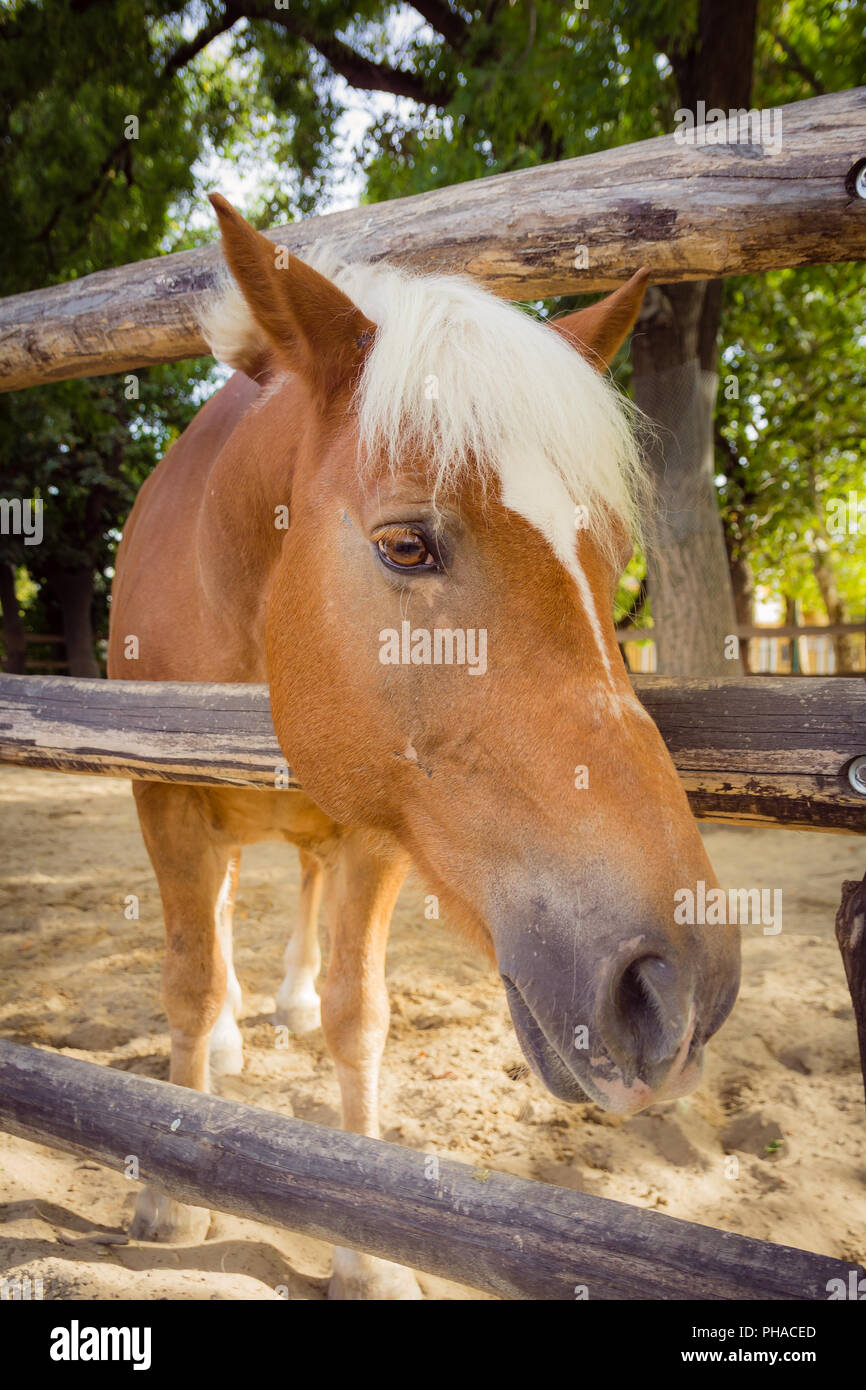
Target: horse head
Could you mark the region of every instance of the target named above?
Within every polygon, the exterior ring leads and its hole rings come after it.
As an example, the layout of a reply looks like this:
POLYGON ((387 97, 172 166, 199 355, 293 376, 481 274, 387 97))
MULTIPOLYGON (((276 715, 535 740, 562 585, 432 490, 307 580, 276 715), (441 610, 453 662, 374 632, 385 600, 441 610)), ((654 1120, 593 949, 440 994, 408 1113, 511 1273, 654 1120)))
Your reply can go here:
POLYGON ((394 840, 408 852, 451 918, 496 960, 525 1057, 555 1095, 626 1114, 690 1090, 699 1077, 703 1045, 729 1013, 739 984, 737 929, 677 923, 676 891, 716 880, 671 758, 656 727, 635 697, 616 642, 612 601, 646 497, 633 429, 604 369, 636 319, 647 281, 643 271, 605 300, 550 327, 456 276, 417 276, 377 265, 305 264, 251 228, 224 200, 215 197, 227 262, 242 297, 211 317, 231 340, 221 355, 268 381, 244 439, 282 472, 288 520, 268 586, 266 642, 273 717, 279 742, 309 796, 337 821, 394 840))

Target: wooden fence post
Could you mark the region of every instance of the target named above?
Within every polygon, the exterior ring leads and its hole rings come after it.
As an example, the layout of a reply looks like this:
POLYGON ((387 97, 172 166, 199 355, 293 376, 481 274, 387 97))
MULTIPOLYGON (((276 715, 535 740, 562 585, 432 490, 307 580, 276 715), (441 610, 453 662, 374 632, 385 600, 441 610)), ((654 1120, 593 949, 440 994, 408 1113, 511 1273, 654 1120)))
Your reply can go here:
POLYGON ((857 1028, 861 1067, 863 1073, 864 1091, 866 1096, 866 875, 862 881, 845 881, 842 885, 842 901, 835 920, 835 930, 852 999, 857 1028))

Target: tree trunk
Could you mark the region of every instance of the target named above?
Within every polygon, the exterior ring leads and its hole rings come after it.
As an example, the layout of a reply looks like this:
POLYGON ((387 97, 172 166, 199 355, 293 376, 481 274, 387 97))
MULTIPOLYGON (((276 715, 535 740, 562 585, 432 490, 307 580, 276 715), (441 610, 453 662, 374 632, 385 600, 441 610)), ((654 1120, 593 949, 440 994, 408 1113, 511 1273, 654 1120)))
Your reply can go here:
MULTIPOLYGON (((648 575, 654 622, 657 627, 658 670, 664 674, 690 676, 741 673, 741 663, 732 639, 736 631, 734 598, 714 480, 713 427, 717 381, 721 285, 716 281, 661 285, 652 288, 632 339, 635 400, 656 426, 656 436, 648 451, 657 494, 657 514, 649 528, 648 575)), ((699 99, 709 108, 747 108, 750 101, 758 0, 742 0, 733 10, 727 0, 699 0, 697 31, 684 49, 675 35, 658 36, 675 72, 682 106, 694 112, 699 99)))
POLYGON ((737 675, 742 670, 735 643, 736 621, 733 593, 714 478, 713 421, 717 383, 715 361, 720 302, 718 282, 695 282, 651 288, 632 340, 634 400, 652 422, 655 432, 646 449, 656 491, 656 513, 648 528, 648 575, 660 673, 681 676, 737 675))
POLYGON ((0 605, 3 617, 3 633, 6 656, 5 669, 9 674, 26 674, 26 648, 25 637, 15 592, 15 566, 10 562, 0 561, 0 605))
POLYGON ((98 678, 101 673, 94 651, 95 639, 92 624, 92 605, 94 593, 94 574, 90 567, 82 566, 73 570, 59 569, 52 573, 51 580, 53 592, 61 608, 69 674, 73 676, 98 678))

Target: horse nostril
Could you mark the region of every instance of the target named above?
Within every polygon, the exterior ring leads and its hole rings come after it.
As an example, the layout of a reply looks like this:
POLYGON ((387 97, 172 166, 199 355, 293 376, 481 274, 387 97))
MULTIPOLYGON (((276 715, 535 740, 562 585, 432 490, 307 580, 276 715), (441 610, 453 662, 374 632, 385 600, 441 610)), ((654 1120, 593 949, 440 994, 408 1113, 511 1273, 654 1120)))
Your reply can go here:
POLYGON ((613 1016, 610 1021, 614 1035, 610 1040, 628 1051, 638 1063, 653 1064, 672 1058, 680 1046, 688 1024, 688 1001, 674 966, 659 956, 648 955, 628 963, 612 986, 613 1016))

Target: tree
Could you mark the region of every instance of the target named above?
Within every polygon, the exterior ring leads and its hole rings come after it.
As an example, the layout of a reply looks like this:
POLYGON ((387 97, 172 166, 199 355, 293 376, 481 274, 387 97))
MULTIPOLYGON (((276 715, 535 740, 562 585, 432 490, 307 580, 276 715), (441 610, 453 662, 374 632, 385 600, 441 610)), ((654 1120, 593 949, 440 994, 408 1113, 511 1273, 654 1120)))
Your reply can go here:
MULTIPOLYGON (((122 0, 109 6, 72 0, 59 5, 20 4, 0 18, 0 184, 5 234, 0 267, 0 293, 11 294, 159 251, 168 235, 177 245, 190 238, 169 216, 170 205, 192 197, 197 182, 193 170, 204 130, 215 138, 226 129, 229 112, 224 88, 182 83, 183 53, 161 54, 163 5, 142 6, 122 0)), ((108 589, 103 574, 111 559, 115 538, 137 489, 156 459, 152 445, 167 428, 166 409, 174 406, 174 424, 190 417, 194 402, 176 374, 153 373, 143 387, 139 403, 129 400, 122 379, 65 383, 0 399, 0 459, 5 497, 42 500, 45 534, 42 546, 24 546, 20 537, 0 537, 0 587, 8 665, 23 670, 23 633, 16 600, 13 568, 24 564, 44 588, 42 607, 61 617, 71 674, 98 675, 93 646, 94 597, 100 602, 103 626, 108 589)), ((193 363, 183 374, 193 385, 204 373, 193 363)))
MULTIPOLYGON (((714 481, 713 415, 717 388, 718 335, 721 309, 721 284, 717 281, 694 281, 652 287, 632 341, 634 399, 656 427, 648 453, 654 478, 657 503, 648 552, 649 586, 655 620, 658 669, 673 675, 731 674, 740 664, 730 659, 729 637, 737 631, 734 599, 714 481)), ((744 0, 733 8, 724 0, 699 0, 696 23, 657 34, 655 42, 670 60, 678 90, 679 106, 694 112, 700 99, 709 109, 750 107, 757 7, 757 0, 744 0)))
POLYGON ((28 545, 23 536, 0 536, 0 596, 4 615, 7 668, 23 670, 23 646, 11 573, 21 565, 46 589, 42 604, 55 609, 62 625, 70 674, 85 676, 100 675, 94 651, 94 607, 99 611, 98 626, 104 629, 109 572, 120 527, 139 489, 174 437, 189 423, 198 406, 194 385, 205 380, 211 369, 209 360, 159 367, 130 380, 127 390, 141 393, 129 400, 113 378, 59 384, 27 390, 9 413, 0 410, 0 458, 4 458, 4 496, 22 501, 36 499, 42 503, 42 544, 28 545))

